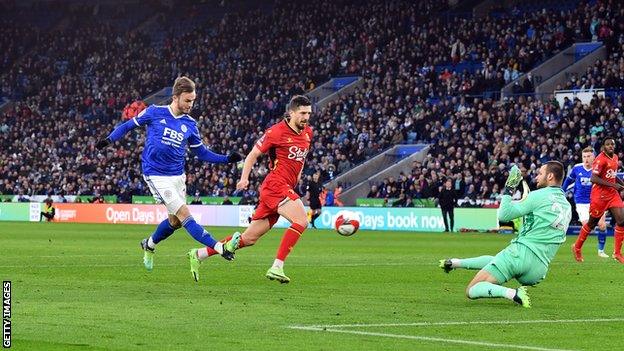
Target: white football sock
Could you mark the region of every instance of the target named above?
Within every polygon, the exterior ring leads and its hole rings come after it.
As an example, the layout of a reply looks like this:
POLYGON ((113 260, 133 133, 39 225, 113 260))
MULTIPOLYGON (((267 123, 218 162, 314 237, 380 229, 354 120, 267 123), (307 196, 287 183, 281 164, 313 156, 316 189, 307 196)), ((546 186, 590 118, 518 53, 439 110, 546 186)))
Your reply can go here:
POLYGON ((208 252, 208 248, 199 248, 197 252, 197 258, 202 261, 208 258, 209 257, 208 252))
POLYGON ((273 262, 273 267, 282 268, 283 268, 284 264, 284 261, 283 261, 279 259, 275 259, 274 264, 273 262))
POLYGON ((217 242, 213 248, 216 251, 220 254, 223 254, 223 243, 219 242, 217 242))
POLYGON ((156 245, 153 241, 152 237, 150 236, 148 240, 147 245, 150 249, 154 250, 156 245))
POLYGON ((516 291, 515 289, 507 288, 507 290, 505 294, 507 299, 513 300, 516 295, 516 291))

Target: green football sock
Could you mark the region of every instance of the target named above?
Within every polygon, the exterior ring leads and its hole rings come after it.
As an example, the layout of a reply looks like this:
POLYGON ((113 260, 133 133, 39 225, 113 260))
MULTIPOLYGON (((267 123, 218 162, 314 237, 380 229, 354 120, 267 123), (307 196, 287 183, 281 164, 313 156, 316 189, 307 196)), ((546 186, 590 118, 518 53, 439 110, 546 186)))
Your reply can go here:
POLYGON ((461 259, 458 259, 457 263, 453 262, 453 268, 460 268, 476 270, 481 269, 484 267, 494 259, 494 256, 481 256, 477 257, 461 259))
POLYGON ((471 299, 484 298, 506 298, 512 300, 516 294, 515 289, 506 288, 506 287, 488 282, 483 281, 476 284, 470 288, 468 294, 471 299))

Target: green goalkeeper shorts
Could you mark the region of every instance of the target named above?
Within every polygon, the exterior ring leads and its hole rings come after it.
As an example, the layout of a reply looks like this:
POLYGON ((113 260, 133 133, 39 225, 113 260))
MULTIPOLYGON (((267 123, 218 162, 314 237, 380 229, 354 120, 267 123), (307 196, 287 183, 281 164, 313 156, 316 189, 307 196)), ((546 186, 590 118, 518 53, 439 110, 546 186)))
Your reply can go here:
POLYGON ((528 247, 518 243, 512 243, 497 254, 492 261, 483 268, 497 279, 498 283, 501 284, 515 278, 521 285, 535 285, 545 278, 548 268, 528 247))

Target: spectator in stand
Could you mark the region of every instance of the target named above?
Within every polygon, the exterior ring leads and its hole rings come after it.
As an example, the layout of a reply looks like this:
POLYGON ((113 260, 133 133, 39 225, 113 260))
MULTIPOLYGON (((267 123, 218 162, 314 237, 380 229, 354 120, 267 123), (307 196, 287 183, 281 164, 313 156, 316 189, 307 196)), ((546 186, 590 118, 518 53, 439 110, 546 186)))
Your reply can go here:
POLYGON ((367 196, 367 198, 381 198, 379 189, 378 189, 377 185, 372 185, 370 190, 367 196))
POLYGON ((398 199, 392 202, 392 207, 405 207, 407 203, 407 198, 405 194, 405 193, 402 192, 399 196, 398 199))
POLYGON ((233 203, 229 197, 230 196, 225 195, 223 200, 222 205, 233 205, 233 203))
POLYGON ((94 197, 90 199, 89 198, 89 203, 100 204, 104 203, 105 202, 103 196, 97 193, 95 193, 94 197))
POLYGON ((195 193, 195 195, 190 203, 192 205, 202 205, 203 203, 202 201, 199 193, 195 193))
MULTIPOLYGON (((130 104, 126 105, 123 110, 122 114, 122 118, 123 120, 127 120, 137 116, 142 111, 147 108, 147 107, 144 102, 140 100, 136 100, 130 104)), ((116 101, 112 98, 108 100, 112 102, 116 101)), ((112 105, 109 107, 113 108, 113 104, 109 104, 112 105)))

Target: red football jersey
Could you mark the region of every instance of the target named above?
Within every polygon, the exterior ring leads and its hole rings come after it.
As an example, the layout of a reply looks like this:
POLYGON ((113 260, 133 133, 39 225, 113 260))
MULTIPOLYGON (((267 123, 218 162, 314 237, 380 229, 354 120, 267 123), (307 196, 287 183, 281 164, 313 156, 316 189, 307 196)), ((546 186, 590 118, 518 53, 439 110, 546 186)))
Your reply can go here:
MULTIPOLYGON (((595 159, 592 166, 592 172, 599 177, 608 182, 612 183, 616 183, 616 177, 618 166, 618 157, 615 153, 612 158, 608 157, 604 152, 601 152, 595 159)), ((617 192, 615 188, 601 185, 597 184, 593 184, 592 189, 592 193, 595 191, 603 193, 617 192)))
POLYGON ((298 133, 289 126, 285 119, 266 130, 265 134, 256 142, 256 146, 262 153, 268 153, 270 160, 270 171, 263 182, 274 181, 287 184, 293 188, 296 186, 300 174, 303 168, 310 146, 313 133, 311 128, 307 124, 303 131, 298 133))

